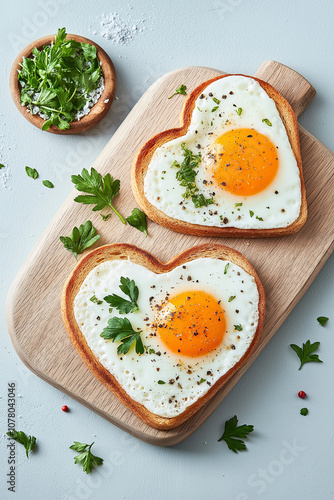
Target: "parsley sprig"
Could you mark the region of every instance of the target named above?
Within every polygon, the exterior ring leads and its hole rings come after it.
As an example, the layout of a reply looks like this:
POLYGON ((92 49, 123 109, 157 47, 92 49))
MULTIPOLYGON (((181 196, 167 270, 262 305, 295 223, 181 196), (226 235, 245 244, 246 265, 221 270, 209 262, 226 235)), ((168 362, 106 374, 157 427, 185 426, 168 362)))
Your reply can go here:
POLYGON ((195 208, 198 208, 203 206, 207 206, 215 202, 214 201, 213 198, 207 198, 202 194, 197 194, 199 190, 196 184, 195 180, 198 170, 194 170, 198 167, 201 160, 201 154, 200 152, 196 155, 190 150, 185 147, 185 143, 182 143, 181 146, 183 153, 184 159, 180 165, 177 161, 173 161, 172 167, 176 167, 179 169, 176 174, 176 178, 179 182, 181 186, 185 187, 186 189, 182 196, 185 198, 190 198, 194 204, 195 208))
POLYGON ((74 441, 74 444, 69 448, 81 453, 74 458, 74 464, 81 463, 83 467, 83 471, 89 474, 93 468, 97 465, 101 465, 103 463, 103 459, 92 454, 91 449, 94 443, 94 442, 89 445, 87 444, 74 441))
POLYGON ((111 177, 109 173, 102 178, 101 174, 97 172, 93 167, 90 173, 84 168, 81 173, 81 175, 72 175, 71 178, 72 182, 77 190, 88 194, 77 196, 73 201, 84 204, 95 204, 93 211, 103 210, 107 206, 111 208, 125 225, 126 221, 124 218, 116 209, 113 205, 113 199, 118 195, 120 188, 120 181, 111 177))
POLYGON ((317 318, 318 323, 322 326, 325 326, 329 318, 327 317, 321 316, 317 318))
POLYGON ((174 96, 178 94, 185 95, 186 95, 186 92, 187 88, 183 83, 181 86, 180 84, 180 88, 179 86, 172 95, 167 98, 170 99, 174 96))
POLYGON ((6 433, 8 436, 24 446, 26 453, 27 458, 29 458, 29 453, 35 448, 36 444, 36 438, 33 436, 28 436, 22 431, 11 430, 6 433))
POLYGON ((240 439, 235 438, 241 438, 245 439, 254 429, 254 425, 245 425, 237 426, 238 422, 237 416, 236 415, 229 420, 225 422, 225 427, 224 432, 222 436, 218 441, 224 440, 230 450, 236 453, 239 451, 247 449, 245 443, 240 439))
POLYGON ((111 307, 115 307, 121 314, 129 314, 127 313, 138 311, 139 309, 137 301, 139 295, 139 291, 134 281, 128 278, 120 277, 121 285, 118 286, 123 292, 126 295, 130 298, 130 301, 119 296, 115 294, 109 295, 103 298, 105 301, 110 304, 111 307))
POLYGON ((108 325, 102 332, 100 336, 107 340, 111 340, 114 342, 121 342, 117 349, 117 354, 125 354, 129 351, 133 344, 135 344, 135 349, 137 354, 144 354, 144 347, 140 336, 141 330, 137 331, 134 330, 130 322, 127 318, 122 318, 114 317, 109 319, 108 325))
POLYGON ((78 227, 74 227, 72 232, 70 236, 60 236, 60 240, 63 244, 65 248, 74 254, 75 258, 85 250, 91 246, 99 239, 101 235, 95 235, 96 231, 92 225, 91 221, 87 221, 86 223, 78 227))
POLYGON ((32 58, 23 58, 18 76, 21 87, 21 104, 28 107, 32 113, 35 106, 39 107, 40 112, 49 117, 43 124, 42 130, 47 130, 52 124, 63 130, 69 128, 69 124, 76 119, 77 112, 83 109, 87 101, 87 95, 98 87, 102 74, 100 63, 95 46, 86 43, 82 43, 72 40, 66 40, 66 28, 58 29, 55 41, 39 50, 35 47, 32 51, 32 58))
POLYGON ((305 363, 310 362, 317 362, 322 363, 322 360, 320 360, 317 354, 312 354, 313 352, 317 350, 320 344, 320 342, 314 342, 312 345, 309 339, 307 342, 303 344, 302 348, 295 344, 290 344, 290 347, 295 351, 299 358, 301 362, 299 369, 300 370, 305 363))

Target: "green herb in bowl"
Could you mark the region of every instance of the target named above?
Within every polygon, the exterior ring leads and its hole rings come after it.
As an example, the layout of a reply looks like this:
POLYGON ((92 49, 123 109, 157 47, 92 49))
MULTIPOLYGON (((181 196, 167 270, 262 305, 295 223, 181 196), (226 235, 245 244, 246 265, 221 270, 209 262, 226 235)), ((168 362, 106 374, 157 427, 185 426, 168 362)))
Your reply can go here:
POLYGON ((21 68, 18 73, 18 78, 20 89, 20 101, 22 106, 26 106, 31 115, 38 115, 45 121, 41 130, 48 130, 52 124, 63 130, 69 129, 71 122, 79 120, 87 114, 98 100, 104 89, 104 80, 96 47, 93 45, 66 38, 66 28, 58 29, 55 40, 39 49, 35 47, 32 51, 32 57, 23 57, 21 68))

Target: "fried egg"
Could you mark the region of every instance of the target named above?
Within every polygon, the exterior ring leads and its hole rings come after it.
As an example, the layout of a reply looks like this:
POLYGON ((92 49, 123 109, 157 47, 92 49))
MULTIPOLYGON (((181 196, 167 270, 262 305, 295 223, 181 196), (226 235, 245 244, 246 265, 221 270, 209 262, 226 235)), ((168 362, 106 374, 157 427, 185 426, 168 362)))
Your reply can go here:
POLYGON ((103 262, 90 271, 83 282, 74 300, 74 313, 76 321, 90 348, 102 364, 116 379, 129 396, 155 414, 164 417, 175 417, 208 392, 210 388, 240 360, 248 349, 256 333, 259 319, 259 294, 255 278, 237 265, 229 261, 211 258, 198 258, 177 267, 167 273, 157 274, 129 260, 113 260, 103 262), (101 333, 111 317, 127 317, 135 331, 140 330, 145 353, 138 355, 133 345, 126 354, 117 354, 118 342, 103 339, 101 333), (115 307, 111 312, 104 298, 111 293, 127 298, 119 288, 121 277, 133 279, 139 291, 138 310, 127 314, 120 314, 115 307))
POLYGON ((232 75, 215 81, 207 86, 201 95, 197 98, 189 127, 186 134, 164 144, 156 149, 149 164, 144 181, 144 194, 149 202, 169 217, 193 224, 222 227, 233 227, 241 229, 260 229, 283 228, 293 223, 299 216, 302 202, 300 172, 285 128, 274 101, 255 79, 238 75, 232 75), (178 179, 180 168, 185 158, 185 149, 200 158, 195 170, 195 194, 212 201, 206 206, 198 206, 186 192, 184 180, 178 179))

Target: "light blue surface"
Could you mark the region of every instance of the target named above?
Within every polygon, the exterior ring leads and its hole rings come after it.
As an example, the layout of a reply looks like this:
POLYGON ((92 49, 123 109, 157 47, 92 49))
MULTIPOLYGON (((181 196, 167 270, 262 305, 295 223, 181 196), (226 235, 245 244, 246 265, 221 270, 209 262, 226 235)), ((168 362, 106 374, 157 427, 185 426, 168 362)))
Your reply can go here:
POLYGON ((164 73, 183 66, 198 65, 213 67, 229 72, 254 73, 265 59, 273 59, 292 67, 308 79, 317 90, 317 96, 300 118, 300 123, 333 151, 334 68, 332 59, 334 7, 331 1, 258 1, 226 0, 169 2, 133 1, 106 1, 32 0, 24 3, 2 2, 0 39, 1 47, 0 161, 12 173, 5 188, 0 184, 1 304, 0 405, 0 498, 25 500, 122 499, 130 500, 145 498, 151 500, 188 499, 235 500, 258 499, 326 500, 334 497, 333 390, 334 365, 332 361, 334 346, 333 284, 334 258, 329 259, 311 287, 269 344, 213 415, 185 442, 168 449, 148 445, 126 434, 35 376, 26 369, 12 347, 5 323, 5 301, 8 289, 16 274, 47 225, 71 190, 70 175, 90 166, 118 126, 151 83, 164 73), (111 124, 104 130, 93 130, 81 136, 63 137, 43 133, 29 124, 17 111, 10 97, 8 85, 9 69, 18 52, 34 39, 54 32, 63 25, 71 32, 92 38, 106 50, 115 63, 118 79, 117 98, 109 114, 111 124), (16 445, 16 494, 7 490, 8 457, 7 440, 3 434, 7 429, 7 384, 15 381, 17 389, 17 428, 37 437, 39 446, 27 461, 22 447, 16 445), (144 32, 137 34, 127 45, 115 44, 100 37, 97 22, 99 14, 116 12, 126 20, 143 20, 144 32), (217 442, 223 431, 225 421, 236 414, 241 423, 254 424, 255 430, 247 442, 248 451, 235 455, 222 443, 217 442), (68 449, 74 440, 96 443, 93 451, 105 459, 104 465, 88 477, 72 460, 76 453, 68 449), (300 345, 308 339, 321 342, 319 354, 324 364, 307 364, 298 372, 298 359, 289 346, 292 341, 300 345), (36 168, 42 177, 54 181, 55 189, 49 190, 39 182, 30 180, 24 172, 25 165, 36 168), (315 321, 319 315, 330 316, 328 323, 324 329, 315 321), (298 412, 304 405, 309 408, 309 415, 303 418, 298 412), (302 388, 309 396, 303 401, 296 396, 302 388), (70 414, 60 411, 63 404, 70 406, 70 414))

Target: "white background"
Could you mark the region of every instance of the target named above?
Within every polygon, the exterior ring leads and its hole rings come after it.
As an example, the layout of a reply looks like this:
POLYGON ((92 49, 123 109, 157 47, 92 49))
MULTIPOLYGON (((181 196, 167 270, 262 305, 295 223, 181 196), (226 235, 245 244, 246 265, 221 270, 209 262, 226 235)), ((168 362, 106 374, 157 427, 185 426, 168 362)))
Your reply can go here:
POLYGON ((265 59, 273 59, 292 67, 309 80, 317 90, 317 96, 300 118, 300 124, 334 151, 333 130, 334 126, 333 1, 203 0, 159 2, 127 0, 106 1, 35 0, 24 2, 1 2, 1 39, 0 162, 7 166, 0 173, 0 245, 1 251, 0 304, 1 345, 0 354, 0 499, 38 499, 128 499, 166 500, 171 499, 265 499, 324 500, 334 497, 333 375, 333 325, 334 259, 330 258, 305 295, 262 353, 213 415, 186 441, 171 448, 154 447, 131 437, 38 378, 26 369, 11 345, 5 322, 5 300, 10 285, 27 256, 71 190, 70 175, 90 166, 116 129, 146 89, 162 74, 182 66, 199 65, 217 68, 227 72, 253 74, 265 59), (118 78, 117 97, 109 114, 112 125, 79 136, 65 137, 44 133, 34 127, 19 114, 10 97, 8 81, 10 67, 17 54, 31 41, 54 32, 63 25, 70 32, 92 38, 103 47, 114 61, 118 78), (7 492, 6 477, 8 470, 5 432, 7 428, 7 384, 14 381, 17 387, 17 428, 37 437, 38 447, 27 460, 21 446, 17 445, 16 493, 7 492), (144 32, 136 34, 126 46, 100 37, 98 16, 116 11, 130 26, 140 19, 144 32), (240 423, 254 424, 255 430, 247 441, 248 450, 237 455, 229 451, 225 443, 217 441, 223 432, 224 422, 236 414, 240 423), (105 464, 88 477, 73 461, 74 452, 68 448, 74 440, 96 442, 93 451, 105 459, 105 464), (308 339, 321 342, 319 354, 324 364, 309 363, 298 372, 298 358, 288 345, 292 342, 300 345, 308 339), (41 179, 50 179, 56 187, 52 190, 27 177, 24 171, 25 164, 37 169, 41 179), (330 316, 328 324, 323 328, 315 321, 319 315, 330 316), (302 388, 309 397, 303 401, 296 396, 302 388), (306 418, 298 413, 304 405, 310 409, 306 418), (63 404, 70 406, 70 414, 60 411, 63 404))

